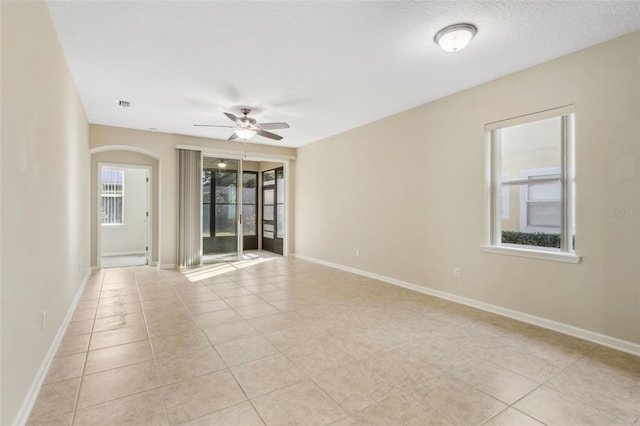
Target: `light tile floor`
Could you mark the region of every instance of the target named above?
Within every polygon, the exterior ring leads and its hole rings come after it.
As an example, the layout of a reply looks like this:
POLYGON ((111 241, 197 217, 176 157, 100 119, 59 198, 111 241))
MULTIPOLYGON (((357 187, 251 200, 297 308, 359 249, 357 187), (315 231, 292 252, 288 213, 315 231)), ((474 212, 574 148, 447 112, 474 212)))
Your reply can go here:
POLYGON ((366 278, 292 258, 254 258, 238 262, 210 265, 183 271, 164 271, 143 267, 100 270, 91 276, 32 412, 29 424, 66 425, 260 425, 264 424, 339 425, 372 424, 401 425, 640 425, 640 358, 577 339, 366 278))

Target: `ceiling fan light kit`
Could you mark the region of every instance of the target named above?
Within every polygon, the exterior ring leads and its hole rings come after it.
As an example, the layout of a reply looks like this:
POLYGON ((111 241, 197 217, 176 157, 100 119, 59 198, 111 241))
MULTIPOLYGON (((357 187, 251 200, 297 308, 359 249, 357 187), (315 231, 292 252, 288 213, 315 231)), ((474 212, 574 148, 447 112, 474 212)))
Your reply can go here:
POLYGON ((233 133, 227 140, 234 140, 239 138, 245 140, 249 139, 256 135, 275 140, 281 140, 282 136, 276 134, 265 130, 266 129, 285 129, 290 127, 288 123, 281 122, 273 123, 257 123, 256 120, 247 115, 252 111, 247 108, 242 108, 241 111, 243 115, 242 117, 238 117, 231 113, 227 112, 223 113, 236 125, 231 126, 219 125, 193 124, 194 126, 203 127, 220 127, 233 129, 233 133))
POLYGON ((244 128, 240 129, 236 129, 234 132, 239 138, 247 140, 251 138, 257 134, 257 130, 252 129, 248 128, 244 128))
POLYGON ((439 45, 445 52, 456 52, 466 47, 477 32, 477 28, 473 25, 468 23, 460 23, 451 25, 444 28, 437 32, 434 38, 435 43, 439 45))

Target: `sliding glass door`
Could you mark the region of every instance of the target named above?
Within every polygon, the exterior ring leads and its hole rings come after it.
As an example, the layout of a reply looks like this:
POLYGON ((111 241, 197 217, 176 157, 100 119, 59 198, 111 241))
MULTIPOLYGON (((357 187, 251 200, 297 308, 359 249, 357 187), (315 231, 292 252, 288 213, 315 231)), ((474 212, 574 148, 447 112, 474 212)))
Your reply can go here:
MULTIPOLYGON (((259 173, 255 171, 243 171, 243 160, 204 156, 202 160, 202 257, 204 263, 227 261, 241 259, 242 250, 254 250, 259 248, 259 237, 261 237, 263 249, 282 255, 285 235, 285 199, 284 168, 279 168, 262 172, 262 182, 259 181, 259 173), (262 196, 262 200, 258 199, 259 191, 262 196)), ((255 170, 259 165, 248 162, 247 167, 255 170)))

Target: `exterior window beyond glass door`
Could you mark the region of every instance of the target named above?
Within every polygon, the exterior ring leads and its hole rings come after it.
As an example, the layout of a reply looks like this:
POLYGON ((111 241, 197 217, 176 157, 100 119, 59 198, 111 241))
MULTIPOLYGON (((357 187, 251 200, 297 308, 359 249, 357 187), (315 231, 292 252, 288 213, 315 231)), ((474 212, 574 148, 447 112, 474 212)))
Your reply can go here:
POLYGON ((258 211, 257 206, 258 176, 258 172, 243 172, 243 187, 242 191, 243 195, 242 210, 243 238, 243 249, 246 250, 258 249, 257 218, 258 211))
POLYGON ((274 211, 275 189, 275 175, 274 171, 264 172, 263 189, 263 238, 274 239, 275 223, 274 211))
POLYGON ((277 169, 276 172, 276 238, 282 239, 284 236, 284 202, 285 198, 284 185, 284 176, 283 169, 277 169))
POLYGON ((202 179, 203 181, 203 203, 202 218, 203 222, 202 227, 202 231, 203 237, 211 237, 211 228, 210 224, 211 218, 211 192, 212 174, 215 173, 211 170, 204 170, 202 179))
POLYGON ((263 172, 263 185, 262 189, 263 197, 263 210, 262 249, 270 251, 279 254, 283 254, 283 243, 285 224, 284 226, 285 198, 284 177, 283 168, 263 172))

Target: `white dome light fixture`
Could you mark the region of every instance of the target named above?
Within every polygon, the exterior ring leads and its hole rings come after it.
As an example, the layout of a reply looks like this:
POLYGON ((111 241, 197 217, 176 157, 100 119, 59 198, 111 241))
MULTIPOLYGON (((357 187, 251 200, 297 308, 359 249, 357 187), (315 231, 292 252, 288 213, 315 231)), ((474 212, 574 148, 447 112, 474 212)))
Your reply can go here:
POLYGON ((444 28, 437 32, 433 40, 446 52, 456 52, 465 48, 477 32, 477 28, 473 25, 468 23, 459 23, 444 28))
POLYGON ((240 128, 242 129, 237 129, 234 131, 235 133, 239 138, 247 140, 257 134, 257 131, 253 129, 247 128, 240 128))

